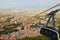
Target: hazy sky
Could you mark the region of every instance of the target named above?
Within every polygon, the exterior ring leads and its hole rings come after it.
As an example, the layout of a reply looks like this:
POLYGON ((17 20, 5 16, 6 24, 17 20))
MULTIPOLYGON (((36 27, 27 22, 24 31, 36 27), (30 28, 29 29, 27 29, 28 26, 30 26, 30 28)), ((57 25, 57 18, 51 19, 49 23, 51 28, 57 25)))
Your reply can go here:
POLYGON ((37 9, 42 8, 40 9, 45 8, 49 8, 59 3, 60 3, 60 0, 0 0, 0 9, 4 9, 11 8, 22 8, 33 9, 37 9))

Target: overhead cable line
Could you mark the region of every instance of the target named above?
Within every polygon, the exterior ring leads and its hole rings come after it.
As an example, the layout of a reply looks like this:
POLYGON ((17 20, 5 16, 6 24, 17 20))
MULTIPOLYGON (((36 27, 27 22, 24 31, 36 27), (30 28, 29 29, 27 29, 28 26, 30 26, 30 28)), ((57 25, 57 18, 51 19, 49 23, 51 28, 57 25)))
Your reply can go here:
POLYGON ((56 5, 40 13, 30 18, 30 19, 37 16, 42 14, 43 13, 44 13, 60 5, 60 3, 56 5))

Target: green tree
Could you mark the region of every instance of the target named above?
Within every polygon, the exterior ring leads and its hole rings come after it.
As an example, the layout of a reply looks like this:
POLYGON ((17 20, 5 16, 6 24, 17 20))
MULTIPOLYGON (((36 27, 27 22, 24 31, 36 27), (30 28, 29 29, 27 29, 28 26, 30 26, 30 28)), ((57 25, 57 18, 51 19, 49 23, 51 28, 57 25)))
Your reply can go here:
MULTIPOLYGON (((7 18, 9 19, 2 23, 9 22, 9 25, 4 25, 4 27, 2 28, 0 28, 0 36, 4 34, 4 35, 7 34, 8 34, 9 38, 9 40, 10 40, 10 34, 14 32, 17 32, 18 30, 19 29, 15 29, 22 23, 18 23, 16 24, 14 23, 10 24, 11 18, 7 18)), ((13 17, 12 16, 12 18, 13 18, 13 17)))

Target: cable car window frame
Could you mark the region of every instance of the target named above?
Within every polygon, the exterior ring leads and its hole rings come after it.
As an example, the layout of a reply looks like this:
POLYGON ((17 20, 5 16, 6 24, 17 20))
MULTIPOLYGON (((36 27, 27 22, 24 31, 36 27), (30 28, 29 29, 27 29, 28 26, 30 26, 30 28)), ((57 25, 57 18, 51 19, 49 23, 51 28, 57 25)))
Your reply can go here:
POLYGON ((44 33, 41 33, 41 31, 43 28, 47 30, 49 30, 56 33, 57 35, 57 39, 59 39, 59 33, 56 31, 52 29, 45 27, 41 27, 40 32, 42 35, 48 36, 49 37, 48 33, 47 35, 44 35, 47 33, 42 34, 44 33))

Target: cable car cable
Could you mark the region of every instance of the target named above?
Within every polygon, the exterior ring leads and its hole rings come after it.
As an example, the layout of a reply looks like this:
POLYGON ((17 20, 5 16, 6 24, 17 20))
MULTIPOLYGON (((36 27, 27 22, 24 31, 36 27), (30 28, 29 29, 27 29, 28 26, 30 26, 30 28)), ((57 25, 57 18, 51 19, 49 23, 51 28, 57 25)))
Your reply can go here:
POLYGON ((43 13, 44 13, 60 5, 60 3, 56 5, 40 13, 30 18, 30 19, 37 16, 42 14, 43 13))

